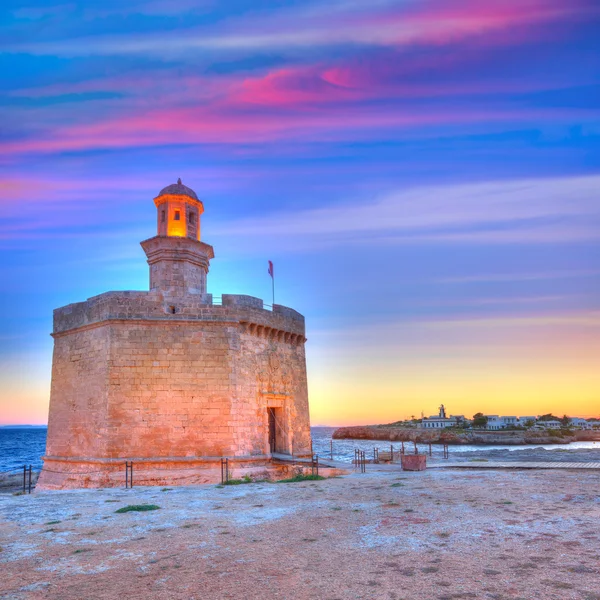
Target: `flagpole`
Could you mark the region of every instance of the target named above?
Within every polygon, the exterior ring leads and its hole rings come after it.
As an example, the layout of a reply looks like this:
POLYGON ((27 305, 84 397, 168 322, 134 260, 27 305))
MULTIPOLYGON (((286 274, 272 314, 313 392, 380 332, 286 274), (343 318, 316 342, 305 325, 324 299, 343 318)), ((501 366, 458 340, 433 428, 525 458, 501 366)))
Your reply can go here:
POLYGON ((273 264, 271 260, 269 260, 268 263, 269 269, 268 267, 268 272, 272 279, 272 308, 274 307, 275 303, 275 297, 274 276, 274 268, 273 264))

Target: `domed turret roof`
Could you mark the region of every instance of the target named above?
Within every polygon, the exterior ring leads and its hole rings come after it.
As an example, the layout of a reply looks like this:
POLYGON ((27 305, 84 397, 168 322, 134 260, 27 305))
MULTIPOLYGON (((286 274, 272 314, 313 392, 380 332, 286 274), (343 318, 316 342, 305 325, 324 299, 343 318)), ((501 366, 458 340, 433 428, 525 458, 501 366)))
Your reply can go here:
POLYGON ((167 186, 161 190, 158 196, 169 194, 174 195, 185 195, 190 197, 196 200, 198 200, 196 193, 190 188, 182 184, 180 177, 177 182, 177 183, 167 186))

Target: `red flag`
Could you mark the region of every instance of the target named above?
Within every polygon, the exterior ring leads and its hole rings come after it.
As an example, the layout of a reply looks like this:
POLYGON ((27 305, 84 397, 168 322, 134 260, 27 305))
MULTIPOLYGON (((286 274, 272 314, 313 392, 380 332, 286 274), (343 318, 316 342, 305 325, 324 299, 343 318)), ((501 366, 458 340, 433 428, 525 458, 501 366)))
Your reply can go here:
POLYGON ((269 267, 268 268, 268 272, 271 277, 274 278, 274 270, 272 261, 269 260, 268 263, 269 267))

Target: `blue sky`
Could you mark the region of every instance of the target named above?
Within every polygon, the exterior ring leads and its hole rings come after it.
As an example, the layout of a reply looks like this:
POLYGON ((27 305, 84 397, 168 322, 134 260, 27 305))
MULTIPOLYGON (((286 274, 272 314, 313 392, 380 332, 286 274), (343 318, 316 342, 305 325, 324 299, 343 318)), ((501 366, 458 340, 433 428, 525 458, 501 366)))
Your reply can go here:
POLYGON ((203 239, 216 247, 208 285, 213 293, 241 292, 269 298, 268 258, 277 266, 277 300, 306 314, 312 422, 336 424, 395 420, 422 411, 429 415, 444 401, 453 413, 569 412, 589 416, 599 413, 600 190, 600 8, 592 1, 508 0, 482 3, 469 0, 290 2, 9 2, 0 8, 3 42, 0 57, 0 199, 4 212, 2 232, 0 422, 45 421, 49 394, 52 309, 112 289, 147 289, 148 272, 139 242, 155 233, 154 195, 179 177, 204 200, 203 239))

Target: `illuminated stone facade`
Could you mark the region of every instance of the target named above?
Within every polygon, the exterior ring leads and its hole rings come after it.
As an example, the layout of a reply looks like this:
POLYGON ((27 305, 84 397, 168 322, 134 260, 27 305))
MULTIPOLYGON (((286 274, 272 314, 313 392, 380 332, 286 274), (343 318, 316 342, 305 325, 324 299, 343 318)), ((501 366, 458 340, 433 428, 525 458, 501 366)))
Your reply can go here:
POLYGON ((230 457, 235 476, 265 472, 272 467, 272 452, 303 457, 311 453, 305 354, 305 318, 292 309, 277 305, 266 311, 260 299, 241 295, 224 295, 218 306, 206 291, 206 277, 214 249, 199 240, 202 204, 191 190, 179 182, 163 190, 155 200, 158 212, 158 235, 141 243, 150 264, 150 292, 109 292, 54 311, 54 350, 47 450, 37 488, 50 489, 125 485, 125 461, 134 461, 134 483, 164 485, 210 482, 220 479, 221 457, 230 457))

